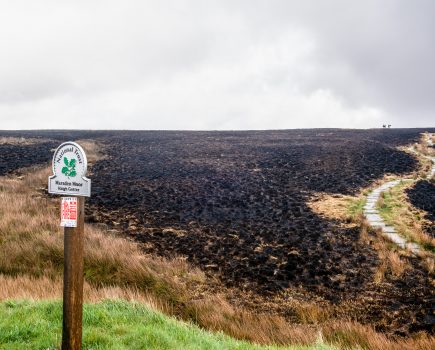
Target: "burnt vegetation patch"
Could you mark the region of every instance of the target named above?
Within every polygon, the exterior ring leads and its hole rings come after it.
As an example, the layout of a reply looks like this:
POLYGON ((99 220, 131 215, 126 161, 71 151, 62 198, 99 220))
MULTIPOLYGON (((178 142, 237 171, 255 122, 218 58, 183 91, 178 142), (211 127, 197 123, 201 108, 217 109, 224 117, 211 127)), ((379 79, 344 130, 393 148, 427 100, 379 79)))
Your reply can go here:
POLYGON ((53 142, 45 142, 32 145, 1 144, 0 147, 0 176, 13 172, 21 168, 37 165, 43 163, 48 163, 52 156, 51 148, 58 146, 53 142))
POLYGON ((426 212, 426 218, 431 222, 423 229, 434 238, 435 236, 435 180, 421 180, 416 182, 414 186, 406 191, 409 199, 414 207, 418 208, 426 212))
POLYGON ((13 173, 24 167, 35 166, 48 163, 52 158, 54 151, 59 145, 62 142, 80 139, 91 138, 100 138, 108 134, 104 131, 60 131, 45 130, 35 131, 0 131, 0 139, 6 140, 0 143, 0 176, 13 173), (11 141, 15 139, 22 140, 32 139, 37 142, 28 143, 24 141, 23 143, 11 141))
POLYGON ((217 277, 227 286, 253 291, 261 295, 270 295, 291 288, 301 287, 334 303, 355 298, 367 289, 380 298, 365 312, 364 300, 356 313, 350 316, 364 321, 376 318, 375 324, 384 331, 393 331, 404 326, 405 332, 427 329, 427 316, 431 305, 429 281, 421 275, 408 274, 393 293, 379 293, 380 288, 371 283, 379 262, 377 254, 369 245, 361 243, 358 228, 345 228, 338 222, 324 219, 313 212, 306 204, 312 194, 319 191, 340 194, 352 194, 386 173, 401 174, 410 172, 417 167, 417 161, 412 156, 396 150, 396 146, 416 141, 420 135, 416 130, 379 131, 310 130, 247 132, 131 132, 116 134, 106 141, 106 158, 93 166, 93 193, 87 213, 90 220, 105 223, 127 233, 141 243, 146 252, 171 257, 178 255, 187 257, 188 261, 217 277), (392 324, 390 314, 384 312, 384 302, 391 297, 395 302, 394 307, 396 323, 392 324), (421 292, 415 298, 417 304, 408 304, 411 291, 417 284, 421 292), (409 317, 415 319, 409 329, 409 317))
POLYGON ((305 203, 313 192, 352 193, 385 173, 405 173, 414 169, 416 162, 414 158, 390 147, 400 142, 405 143, 418 136, 418 133, 403 133, 402 138, 392 132, 384 133, 384 144, 377 140, 378 132, 304 130, 298 131, 242 132, 144 132, 119 134, 111 138, 107 148, 108 158, 94 165, 93 196, 90 201, 89 216, 96 221, 103 221, 127 231, 145 246, 147 251, 167 256, 176 254, 187 256, 189 260, 207 270, 216 272, 229 286, 240 286, 266 291, 275 291, 302 283, 332 299, 340 298, 341 294, 357 290, 363 286, 376 260, 370 248, 358 243, 359 233, 320 218, 305 203), (339 273, 346 276, 340 282, 332 277, 339 273))

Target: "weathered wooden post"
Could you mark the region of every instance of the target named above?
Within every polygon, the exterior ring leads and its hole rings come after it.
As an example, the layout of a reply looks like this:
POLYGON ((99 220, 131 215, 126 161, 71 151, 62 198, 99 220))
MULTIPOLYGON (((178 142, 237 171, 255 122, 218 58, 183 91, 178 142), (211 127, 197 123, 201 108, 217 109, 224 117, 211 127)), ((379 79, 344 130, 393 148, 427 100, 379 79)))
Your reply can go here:
POLYGON ((87 169, 87 158, 82 148, 74 142, 67 142, 60 145, 53 156, 53 175, 49 177, 48 188, 49 193, 68 195, 75 197, 63 197, 61 207, 61 224, 64 228, 64 278, 63 301, 63 317, 62 350, 82 350, 82 325, 83 303, 83 277, 84 225, 84 210, 85 198, 90 196, 91 181, 85 177, 87 169))

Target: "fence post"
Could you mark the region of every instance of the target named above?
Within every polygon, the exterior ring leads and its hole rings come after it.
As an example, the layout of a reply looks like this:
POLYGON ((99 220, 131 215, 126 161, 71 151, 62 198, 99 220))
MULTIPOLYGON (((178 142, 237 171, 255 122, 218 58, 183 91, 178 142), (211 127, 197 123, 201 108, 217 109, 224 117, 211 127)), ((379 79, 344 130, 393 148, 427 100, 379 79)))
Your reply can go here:
POLYGON ((63 320, 62 343, 62 350, 82 350, 82 325, 83 303, 83 291, 84 241, 84 209, 85 197, 77 197, 78 201, 77 206, 77 227, 64 227, 64 274, 63 297, 63 320))

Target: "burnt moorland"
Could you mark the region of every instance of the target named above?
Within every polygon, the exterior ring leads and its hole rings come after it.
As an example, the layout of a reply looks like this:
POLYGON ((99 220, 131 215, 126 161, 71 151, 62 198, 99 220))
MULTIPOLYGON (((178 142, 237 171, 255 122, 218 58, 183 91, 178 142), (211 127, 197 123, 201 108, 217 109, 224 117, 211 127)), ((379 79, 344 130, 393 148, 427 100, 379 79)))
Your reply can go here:
POLYGON ((306 203, 313 193, 322 192, 351 194, 386 173, 406 173, 414 169, 416 162, 414 158, 393 148, 397 144, 410 142, 419 135, 414 132, 375 132, 306 130, 300 131, 211 133, 201 132, 145 132, 119 134, 110 138, 106 148, 107 159, 98 162, 93 168, 93 196, 90 201, 90 218, 97 222, 105 222, 129 232, 151 252, 167 256, 183 255, 204 269, 216 271, 227 284, 271 291, 285 288, 292 284, 302 283, 320 291, 332 299, 341 296, 336 290, 353 291, 363 286, 371 267, 376 263, 371 248, 358 244, 358 231, 349 231, 314 214, 306 203), (335 274, 345 274, 347 283, 332 280, 335 274))
POLYGON ((0 131, 0 139, 4 139, 4 142, 0 143, 0 176, 12 173, 26 167, 39 165, 51 161, 53 155, 54 149, 58 147, 61 142, 87 138, 96 138, 101 137, 107 133, 103 131, 62 131, 48 130, 34 131, 0 131), (26 139, 32 139, 32 143, 26 143, 26 139))
POLYGON ((425 231, 433 237, 435 237, 435 180, 420 180, 411 188, 407 190, 407 194, 410 201, 415 207, 425 211, 426 217, 430 222, 425 228, 424 226, 425 231))
POLYGON ((295 130, 259 132, 131 132, 115 134, 105 141, 107 158, 93 166, 93 194, 87 212, 90 221, 103 222, 129 235, 142 244, 144 251, 168 257, 184 255, 190 262, 217 277, 227 286, 270 296, 290 288, 302 288, 333 303, 349 300, 356 300, 352 316, 362 322, 374 324, 378 330, 402 334, 432 328, 434 299, 429 278, 418 262, 399 279, 392 279, 385 284, 373 284, 374 274, 380 263, 375 250, 359 240, 359 228, 345 228, 341 223, 318 216, 306 204, 314 193, 352 194, 387 173, 404 174, 417 168, 417 161, 411 156, 399 151, 394 147, 417 141, 420 133, 416 130, 295 130))
MULTIPOLYGON (((429 278, 417 261, 411 261, 412 267, 399 279, 392 279, 381 285, 373 284, 374 274, 379 264, 376 250, 359 239, 359 229, 345 227, 339 222, 318 216, 306 204, 314 193, 353 194, 387 173, 404 174, 417 168, 417 160, 394 147, 417 141, 422 130, 413 129, 381 130, 350 130, 313 129, 307 130, 227 132, 165 132, 161 131, 77 132, 56 132, 51 137, 57 141, 95 137, 103 146, 106 157, 93 165, 90 175, 92 179, 92 196, 87 203, 87 221, 107 224, 139 242, 145 252, 168 257, 183 256, 229 287, 253 292, 267 297, 292 288, 301 288, 333 303, 355 299, 352 318, 375 325, 378 330, 401 334, 432 329, 434 297, 429 278)), ((7 163, 13 163, 14 156, 9 156, 7 163)), ((43 137, 51 136, 48 131, 43 137)))
POLYGON ((2 176, 13 172, 18 169, 39 164, 48 162, 52 157, 51 149, 57 147, 58 143, 54 142, 45 142, 31 145, 9 144, 4 144, 0 145, 0 176, 2 176))

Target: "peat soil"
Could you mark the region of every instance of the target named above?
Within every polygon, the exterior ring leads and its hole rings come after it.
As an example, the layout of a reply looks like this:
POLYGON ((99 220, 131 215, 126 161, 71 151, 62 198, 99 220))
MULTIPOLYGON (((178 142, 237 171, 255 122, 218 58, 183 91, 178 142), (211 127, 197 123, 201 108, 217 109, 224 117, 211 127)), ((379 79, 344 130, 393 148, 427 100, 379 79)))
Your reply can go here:
POLYGON ((47 163, 52 157, 51 149, 57 147, 58 143, 52 142, 37 143, 33 145, 0 144, 0 177, 16 171, 21 168, 37 165, 43 163, 47 163))
POLYGON ((420 180, 416 182, 414 186, 410 188, 406 191, 409 199, 413 206, 420 209, 424 211, 426 215, 424 216, 431 222, 424 226, 424 231, 433 237, 435 237, 435 180, 431 180, 420 180))
POLYGON ((133 132, 119 133, 106 140, 107 157, 93 166, 93 196, 90 200, 87 213, 90 221, 103 222, 129 235, 142 244, 144 251, 168 257, 184 255, 190 262, 216 277, 228 287, 256 293, 266 300, 291 288, 301 288, 332 303, 355 300, 355 306, 346 316, 375 326, 379 330, 399 334, 432 329, 433 296, 431 280, 418 263, 412 262, 414 273, 406 273, 399 279, 386 276, 386 284, 373 285, 374 274, 379 265, 377 254, 371 247, 360 242, 358 228, 345 228, 341 223, 320 218, 305 204, 311 195, 319 191, 340 194, 352 194, 387 173, 402 174, 410 172, 417 167, 417 161, 411 155, 398 151, 393 147, 417 141, 419 130, 293 130, 258 132, 133 132))
POLYGON ((80 139, 91 138, 99 138, 107 133, 103 131, 54 131, 50 130, 32 131, 4 131, 0 130, 0 137, 40 139, 42 141, 32 144, 24 144, 8 143, 0 144, 0 176, 17 172, 22 168, 32 166, 48 163, 52 158, 54 151, 59 145, 62 142, 80 139))
MULTIPOLYGON (((104 145, 106 157, 92 166, 92 196, 87 202, 87 221, 105 224, 139 241, 145 252, 170 257, 182 255, 230 288, 257 296, 260 304, 295 288, 306 291, 306 298, 313 296, 337 304, 354 300, 352 308, 344 312, 343 316, 374 325, 380 331, 403 335, 422 330, 432 330, 434 297, 430 278, 418 261, 410 261, 411 268, 399 279, 387 274, 383 284, 373 284, 374 274, 379 265, 376 251, 360 241, 359 230, 316 215, 306 204, 314 193, 352 194, 387 173, 404 174, 414 170, 418 163, 411 155, 398 151, 394 147, 416 142, 423 131, 418 129, 356 130, 311 129, 306 130, 228 132, 177 132, 149 131, 53 133, 52 139, 63 141, 67 139, 96 138, 104 145)), ((13 164, 17 158, 7 158, 11 168, 20 168, 13 164)), ((35 137, 35 132, 29 132, 27 137, 35 137)), ((42 137, 51 138, 47 131, 42 137)))

